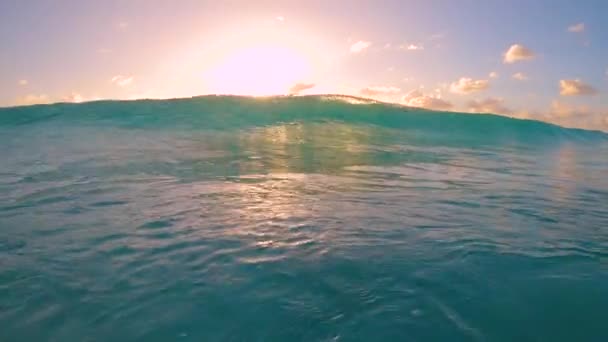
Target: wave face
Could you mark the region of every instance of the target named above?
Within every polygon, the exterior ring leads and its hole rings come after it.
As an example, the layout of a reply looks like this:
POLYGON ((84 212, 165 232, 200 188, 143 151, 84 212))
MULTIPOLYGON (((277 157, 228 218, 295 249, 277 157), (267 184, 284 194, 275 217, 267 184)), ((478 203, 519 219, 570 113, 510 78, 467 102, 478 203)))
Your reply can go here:
POLYGON ((258 98, 211 96, 179 100, 107 101, 0 109, 0 340, 205 340, 436 340, 440 341, 607 340, 604 312, 608 302, 608 139, 605 133, 564 128, 546 123, 495 116, 434 112, 338 96, 258 98))

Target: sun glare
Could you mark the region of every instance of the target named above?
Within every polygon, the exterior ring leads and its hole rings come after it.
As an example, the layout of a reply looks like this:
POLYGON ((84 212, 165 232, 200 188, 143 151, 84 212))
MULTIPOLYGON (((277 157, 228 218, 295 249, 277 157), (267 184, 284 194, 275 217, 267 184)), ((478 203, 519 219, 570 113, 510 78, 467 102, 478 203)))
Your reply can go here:
POLYGON ((160 97, 194 96, 202 94, 263 96, 288 94, 297 85, 308 85, 302 92, 314 88, 315 92, 321 91, 328 81, 327 69, 333 63, 335 54, 331 46, 326 43, 322 35, 297 26, 289 27, 285 24, 268 26, 249 23, 230 23, 224 27, 220 27, 215 30, 195 33, 189 42, 171 50, 157 69, 157 78, 162 80, 156 90, 160 97))
POLYGON ((228 94, 260 96, 286 94, 289 88, 298 82, 304 81, 310 76, 311 64, 304 55, 292 48, 274 45, 258 45, 237 50, 229 54, 210 69, 207 75, 209 90, 217 94, 228 94))

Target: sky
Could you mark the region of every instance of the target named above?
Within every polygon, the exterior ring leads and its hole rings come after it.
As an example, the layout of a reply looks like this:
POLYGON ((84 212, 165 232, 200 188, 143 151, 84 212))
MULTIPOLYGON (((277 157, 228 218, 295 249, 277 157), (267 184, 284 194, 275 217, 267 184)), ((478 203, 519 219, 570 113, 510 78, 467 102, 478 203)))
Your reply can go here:
POLYGON ((494 113, 516 117, 542 120, 570 127, 608 130, 608 21, 608 0, 567 1, 563 0, 336 0, 330 1, 178 0, 0 0, 0 106, 9 106, 59 102, 80 102, 101 99, 172 98, 211 94, 231 94, 254 95, 338 93, 439 110, 494 113))

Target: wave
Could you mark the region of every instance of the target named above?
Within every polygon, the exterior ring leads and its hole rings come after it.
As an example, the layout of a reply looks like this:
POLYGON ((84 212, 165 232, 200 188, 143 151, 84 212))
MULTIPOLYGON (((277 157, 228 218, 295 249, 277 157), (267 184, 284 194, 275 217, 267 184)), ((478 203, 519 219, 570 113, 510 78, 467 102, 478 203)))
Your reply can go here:
POLYGON ((351 96, 331 95, 256 97, 208 95, 190 98, 158 100, 111 101, 107 100, 76 104, 72 103, 63 103, 6 108, 0 108, 0 127, 32 125, 49 122, 59 122, 65 124, 107 125, 143 129, 175 128, 193 130, 201 129, 216 130, 240 129, 289 123, 304 123, 337 122, 355 125, 372 125, 401 131, 416 140, 434 142, 538 144, 562 140, 586 142, 595 141, 608 141, 608 134, 598 131, 568 128, 540 121, 513 118, 491 114, 477 114, 435 111, 392 104, 351 96))

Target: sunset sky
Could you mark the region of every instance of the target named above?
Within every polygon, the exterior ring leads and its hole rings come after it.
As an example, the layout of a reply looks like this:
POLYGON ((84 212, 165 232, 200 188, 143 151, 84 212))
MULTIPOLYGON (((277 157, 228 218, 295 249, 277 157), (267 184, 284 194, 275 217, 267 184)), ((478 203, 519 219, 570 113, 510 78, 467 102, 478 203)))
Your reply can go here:
POLYGON ((93 1, 59 0, 1 0, 0 6, 0 106, 58 102, 77 102, 100 99, 168 98, 220 93, 248 95, 342 93, 434 109, 473 112, 488 112, 543 120, 568 126, 608 130, 608 25, 606 21, 608 1, 520 0, 515 1, 431 0, 273 1, 115 0, 93 1))

